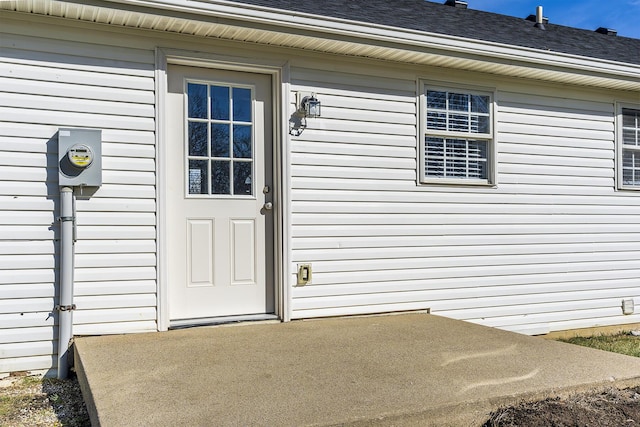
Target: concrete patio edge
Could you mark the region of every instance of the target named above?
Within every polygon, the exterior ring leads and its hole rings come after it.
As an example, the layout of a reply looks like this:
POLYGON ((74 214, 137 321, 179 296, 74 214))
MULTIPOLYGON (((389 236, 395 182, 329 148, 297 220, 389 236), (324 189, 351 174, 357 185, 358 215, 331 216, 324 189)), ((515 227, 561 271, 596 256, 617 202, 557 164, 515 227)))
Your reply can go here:
POLYGON ((482 425, 493 410, 522 402, 565 396, 589 390, 599 391, 640 385, 640 359, 498 330, 426 314, 407 314, 392 316, 335 318, 274 324, 253 324, 242 326, 188 329, 163 333, 77 338, 75 344, 76 371, 93 425, 105 427, 124 425, 212 425, 271 425, 294 426, 482 425))

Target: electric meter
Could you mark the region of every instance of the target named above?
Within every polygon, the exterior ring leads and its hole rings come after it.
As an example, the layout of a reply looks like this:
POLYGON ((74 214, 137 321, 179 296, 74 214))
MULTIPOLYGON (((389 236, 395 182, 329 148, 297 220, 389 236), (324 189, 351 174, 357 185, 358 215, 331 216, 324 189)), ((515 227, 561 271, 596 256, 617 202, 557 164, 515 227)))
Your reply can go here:
POLYGON ((67 157, 70 163, 75 167, 83 169, 91 165, 92 161, 93 163, 94 156, 93 152, 90 147, 84 144, 76 144, 69 148, 67 152, 67 157))
POLYGON ((58 131, 58 161, 59 171, 58 180, 60 186, 77 187, 98 187, 102 185, 102 132, 98 129, 60 128, 58 131))

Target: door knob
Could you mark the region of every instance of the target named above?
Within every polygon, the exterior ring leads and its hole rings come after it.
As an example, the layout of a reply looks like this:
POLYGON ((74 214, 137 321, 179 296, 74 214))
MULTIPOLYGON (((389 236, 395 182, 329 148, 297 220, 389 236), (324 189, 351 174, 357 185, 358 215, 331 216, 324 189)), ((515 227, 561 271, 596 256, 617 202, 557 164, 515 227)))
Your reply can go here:
POLYGON ((271 210, 273 209, 273 205, 272 202, 266 202, 263 207, 266 210, 271 210))

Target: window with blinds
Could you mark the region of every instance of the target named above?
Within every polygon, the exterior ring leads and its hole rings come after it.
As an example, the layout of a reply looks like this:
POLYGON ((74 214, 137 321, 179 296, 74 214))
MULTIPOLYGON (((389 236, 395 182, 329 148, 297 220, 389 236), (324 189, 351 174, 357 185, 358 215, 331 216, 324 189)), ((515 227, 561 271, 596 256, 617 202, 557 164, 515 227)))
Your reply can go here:
POLYGON ((618 131, 620 135, 621 147, 621 172, 622 176, 621 183, 621 187, 640 189, 640 109, 626 108, 621 108, 621 122, 618 131))
POLYGON ((425 86, 423 91, 421 112, 422 116, 421 172, 420 181, 424 183, 445 182, 477 183, 484 184, 490 183, 491 156, 493 139, 492 132, 492 96, 488 93, 479 93, 460 90, 451 90, 430 88, 425 86))

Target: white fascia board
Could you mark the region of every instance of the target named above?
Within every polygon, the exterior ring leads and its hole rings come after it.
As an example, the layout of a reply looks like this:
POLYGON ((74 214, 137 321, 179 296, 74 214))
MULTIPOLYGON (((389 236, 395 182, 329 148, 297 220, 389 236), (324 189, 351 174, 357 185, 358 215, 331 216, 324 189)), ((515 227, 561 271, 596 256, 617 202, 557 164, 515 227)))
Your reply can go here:
POLYGON ((619 62, 557 52, 548 52, 543 50, 459 37, 359 22, 337 18, 294 12, 283 13, 283 10, 245 4, 222 0, 107 0, 107 2, 133 6, 194 14, 271 26, 288 30, 321 33, 325 33, 331 38, 338 36, 348 39, 358 38, 373 41, 382 42, 423 49, 431 49, 450 54, 454 53, 486 60, 492 58, 515 62, 563 68, 577 71, 613 75, 640 81, 640 65, 619 62))

